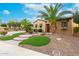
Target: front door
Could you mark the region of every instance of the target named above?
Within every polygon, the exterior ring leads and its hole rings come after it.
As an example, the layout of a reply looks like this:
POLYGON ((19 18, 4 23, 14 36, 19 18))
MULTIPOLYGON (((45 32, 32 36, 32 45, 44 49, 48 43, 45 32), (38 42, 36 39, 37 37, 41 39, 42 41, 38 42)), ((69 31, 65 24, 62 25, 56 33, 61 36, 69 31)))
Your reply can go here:
POLYGON ((50 25, 48 24, 46 24, 46 30, 45 28, 46 32, 50 32, 50 25))

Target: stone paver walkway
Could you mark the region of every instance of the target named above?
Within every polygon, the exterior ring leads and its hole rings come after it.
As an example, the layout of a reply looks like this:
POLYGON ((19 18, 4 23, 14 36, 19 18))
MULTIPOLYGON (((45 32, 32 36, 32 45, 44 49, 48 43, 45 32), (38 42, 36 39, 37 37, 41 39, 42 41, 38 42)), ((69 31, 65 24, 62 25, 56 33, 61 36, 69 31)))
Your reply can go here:
POLYGON ((10 45, 12 44, 5 43, 2 41, 0 41, 0 56, 49 56, 45 54, 44 54, 34 51, 20 47, 15 45, 10 45))

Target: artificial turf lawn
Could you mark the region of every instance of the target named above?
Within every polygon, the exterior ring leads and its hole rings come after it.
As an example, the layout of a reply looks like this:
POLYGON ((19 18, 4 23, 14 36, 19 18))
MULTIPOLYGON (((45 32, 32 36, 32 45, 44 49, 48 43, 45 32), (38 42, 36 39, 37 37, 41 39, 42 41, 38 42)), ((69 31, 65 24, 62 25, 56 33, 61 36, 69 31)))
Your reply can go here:
POLYGON ((8 40, 12 40, 13 38, 17 37, 22 34, 24 33, 16 33, 10 36, 8 36, 0 37, 0 40, 4 40, 4 41, 8 40))
POLYGON ((33 36, 29 38, 24 40, 18 44, 21 45, 26 45, 26 44, 34 46, 42 46, 47 45, 50 41, 50 39, 46 36, 33 36))

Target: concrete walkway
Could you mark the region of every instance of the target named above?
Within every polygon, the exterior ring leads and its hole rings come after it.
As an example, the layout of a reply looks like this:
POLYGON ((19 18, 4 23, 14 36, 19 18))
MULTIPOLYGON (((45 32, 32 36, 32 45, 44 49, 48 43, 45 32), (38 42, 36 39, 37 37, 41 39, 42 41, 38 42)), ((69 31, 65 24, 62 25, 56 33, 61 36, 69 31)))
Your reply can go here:
POLYGON ((4 41, 0 41, 0 56, 49 56, 38 52, 27 49, 14 45, 9 44, 7 43, 2 42, 4 41))
POLYGON ((17 45, 22 41, 29 38, 29 37, 33 35, 31 34, 27 34, 23 35, 19 35, 21 36, 14 38, 13 40, 3 41, 5 42, 13 45, 17 45))
POLYGON ((13 39, 14 40, 3 41, 5 42, 13 45, 17 45, 22 41, 29 38, 30 37, 36 35, 41 35, 39 34, 22 34, 24 35, 20 35, 20 36, 13 39))

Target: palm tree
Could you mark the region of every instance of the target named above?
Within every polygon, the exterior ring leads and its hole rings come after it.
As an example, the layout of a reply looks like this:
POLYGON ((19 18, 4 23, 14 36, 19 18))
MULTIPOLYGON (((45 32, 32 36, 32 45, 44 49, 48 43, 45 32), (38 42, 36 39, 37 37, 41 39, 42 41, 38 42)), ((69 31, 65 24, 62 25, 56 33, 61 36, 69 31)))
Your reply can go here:
POLYGON ((13 20, 9 20, 8 25, 11 29, 12 28, 16 26, 16 22, 13 20))
POLYGON ((21 22, 22 26, 25 30, 27 32, 31 32, 32 28, 32 25, 30 21, 26 19, 23 19, 21 22))
POLYGON ((52 33, 55 33, 57 28, 56 23, 58 18, 62 17, 63 15, 70 14, 70 13, 73 13, 71 11, 61 11, 62 7, 64 6, 62 4, 58 4, 58 3, 57 4, 54 4, 54 6, 52 4, 48 6, 44 6, 45 11, 41 11, 39 13, 41 13, 41 15, 38 16, 45 19, 45 20, 48 20, 50 22, 50 25, 51 25, 51 31, 52 31, 52 33), (61 12, 60 11, 61 11, 61 12))
POLYGON ((73 20, 77 25, 78 23, 78 28, 79 26, 79 11, 77 9, 74 14, 73 12, 73 20))
POLYGON ((0 19, 0 26, 1 28, 2 20, 2 19, 0 19))
POLYGON ((9 27, 14 29, 15 30, 20 30, 21 28, 21 22, 12 20, 9 20, 8 25, 9 27))

